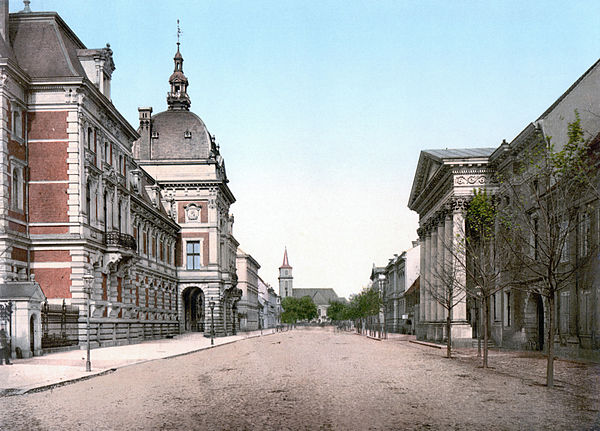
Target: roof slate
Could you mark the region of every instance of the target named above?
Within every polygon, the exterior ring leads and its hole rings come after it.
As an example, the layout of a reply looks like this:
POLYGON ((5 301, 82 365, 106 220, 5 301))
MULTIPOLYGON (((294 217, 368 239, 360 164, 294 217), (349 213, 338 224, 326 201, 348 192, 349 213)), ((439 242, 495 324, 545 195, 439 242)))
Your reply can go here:
POLYGON ((339 297, 333 289, 329 288, 292 288, 293 297, 297 298, 301 298, 305 296, 309 296, 313 301, 316 305, 328 305, 332 301, 342 301, 343 299, 339 297))
POLYGON ((53 13, 37 14, 36 19, 29 19, 29 17, 17 14, 16 18, 11 16, 9 31, 9 37, 15 57, 19 66, 33 78, 80 77, 86 77, 85 72, 77 57, 77 50, 86 48, 79 40, 72 37, 71 32, 57 15, 53 13))
POLYGON ((445 159, 457 159, 475 157, 489 157, 497 147, 492 148, 475 148, 455 149, 451 149, 423 150, 423 152, 428 154, 440 160, 445 159))
POLYGON ((203 121, 195 114, 189 111, 183 110, 169 110, 160 113, 152 117, 152 130, 158 132, 158 139, 152 141, 152 159, 164 160, 179 159, 207 159, 210 155, 210 135, 203 121), (185 138, 185 132, 191 132, 191 137, 185 138))

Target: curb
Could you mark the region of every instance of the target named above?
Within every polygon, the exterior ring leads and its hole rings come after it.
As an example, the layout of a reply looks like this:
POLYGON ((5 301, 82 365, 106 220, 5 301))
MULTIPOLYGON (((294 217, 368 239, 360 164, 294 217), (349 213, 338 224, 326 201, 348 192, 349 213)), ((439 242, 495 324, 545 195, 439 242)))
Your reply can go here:
POLYGON ((411 343, 421 345, 428 347, 439 349, 442 349, 444 346, 426 342, 415 340, 408 340, 410 344, 411 343))
POLYGON ((0 389, 0 398, 23 395, 33 393, 41 392, 87 380, 97 377, 110 374, 120 369, 132 366, 160 360, 175 358, 191 354, 221 346, 227 345, 252 338, 262 337, 275 334, 276 332, 252 335, 235 340, 231 340, 213 345, 209 345, 190 351, 162 357, 158 358, 142 360, 141 361, 101 370, 90 374, 54 383, 46 384, 39 386, 34 385, 16 389, 5 389, 3 394, 0 389))

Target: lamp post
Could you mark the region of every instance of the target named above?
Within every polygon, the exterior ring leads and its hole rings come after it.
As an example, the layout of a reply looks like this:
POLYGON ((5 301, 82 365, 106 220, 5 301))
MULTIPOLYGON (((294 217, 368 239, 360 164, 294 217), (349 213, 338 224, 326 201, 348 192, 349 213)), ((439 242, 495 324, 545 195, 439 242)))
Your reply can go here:
POLYGON ((215 302, 210 300, 209 305, 211 312, 211 345, 214 345, 214 338, 215 334, 214 329, 214 312, 215 302))
POLYGON ((87 310, 86 317, 86 325, 87 339, 86 348, 87 352, 86 357, 86 372, 91 372, 90 347, 90 300, 91 296, 92 284, 94 279, 93 275, 88 273, 83 276, 84 284, 84 291, 86 294, 86 306, 87 310))

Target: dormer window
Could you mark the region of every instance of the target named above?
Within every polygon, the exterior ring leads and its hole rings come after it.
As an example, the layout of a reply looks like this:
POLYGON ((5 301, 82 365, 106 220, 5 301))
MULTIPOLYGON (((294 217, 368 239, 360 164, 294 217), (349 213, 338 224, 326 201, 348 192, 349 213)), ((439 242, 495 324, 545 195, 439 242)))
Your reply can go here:
POLYGON ((159 138, 159 134, 158 131, 153 131, 151 136, 153 140, 154 139, 158 139, 159 138))
POLYGON ((187 130, 184 133, 184 138, 187 139, 191 139, 192 135, 191 131, 187 130))

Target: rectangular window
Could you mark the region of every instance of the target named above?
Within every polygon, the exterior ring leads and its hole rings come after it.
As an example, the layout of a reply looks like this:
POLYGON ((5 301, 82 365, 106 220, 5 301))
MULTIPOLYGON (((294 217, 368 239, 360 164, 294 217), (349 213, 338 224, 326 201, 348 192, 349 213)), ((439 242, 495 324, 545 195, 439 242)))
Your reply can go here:
POLYGON ((187 241, 187 269, 200 269, 200 241, 187 241))
POLYGON ((561 292, 560 297, 560 317, 559 315, 560 323, 560 334, 564 335, 569 333, 570 308, 570 292, 561 292))
POLYGON ((511 292, 505 292, 504 295, 504 326, 511 326, 511 321, 512 317, 511 312, 511 292))
POLYGON ((562 245, 561 250, 560 262, 567 262, 569 259, 569 243, 568 226, 568 222, 562 221, 560 224, 558 243, 562 245))
POLYGON ((581 333, 587 335, 591 334, 593 314, 592 304, 593 306, 591 291, 587 290, 582 292, 581 299, 581 308, 580 306, 581 313, 581 333))
POLYGON ((580 214, 579 232, 578 233, 579 238, 578 238, 580 246, 580 256, 585 257, 587 256, 590 250, 590 243, 589 245, 590 233, 591 227, 590 216, 588 212, 584 212, 580 214))
POLYGON ((23 123, 20 111, 19 111, 15 109, 13 112, 12 125, 13 139, 16 138, 23 138, 23 123))
POLYGON ((19 210, 23 210, 24 206, 24 188, 23 173, 23 169, 19 167, 14 167, 12 170, 12 176, 11 205, 13 209, 19 210))

